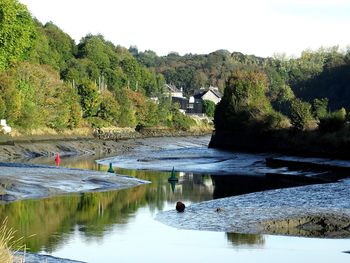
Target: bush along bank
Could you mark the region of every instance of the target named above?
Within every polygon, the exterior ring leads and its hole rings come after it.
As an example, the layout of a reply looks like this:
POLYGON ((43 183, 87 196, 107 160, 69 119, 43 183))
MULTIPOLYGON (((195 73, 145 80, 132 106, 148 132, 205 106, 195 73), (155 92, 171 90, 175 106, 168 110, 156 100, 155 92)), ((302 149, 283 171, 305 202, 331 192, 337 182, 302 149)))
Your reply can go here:
POLYGON ((259 70, 243 70, 241 71, 233 72, 227 81, 224 96, 217 106, 214 114, 215 132, 210 143, 210 147, 223 148, 231 150, 238 150, 258 152, 277 152, 285 154, 305 156, 314 156, 350 159, 350 129, 347 110, 343 108, 333 110, 329 107, 327 98, 316 99, 311 103, 301 100, 291 93, 289 97, 278 103, 268 96, 271 91, 271 82, 265 73, 259 70))
POLYGON ((139 127, 138 129, 126 128, 103 128, 95 129, 93 133, 94 137, 103 140, 111 140, 116 141, 121 140, 141 138, 156 137, 172 137, 189 136, 193 136, 210 135, 212 132, 212 127, 208 126, 209 127, 194 127, 188 130, 179 130, 167 128, 149 128, 139 127))
POLYGON ((323 133, 317 130, 309 131, 280 130, 270 131, 245 130, 227 131, 214 131, 209 146, 209 147, 237 151, 262 152, 271 152, 280 153, 288 155, 295 155, 307 157, 323 157, 343 159, 350 159, 350 147, 349 126, 340 131, 331 133, 323 133))

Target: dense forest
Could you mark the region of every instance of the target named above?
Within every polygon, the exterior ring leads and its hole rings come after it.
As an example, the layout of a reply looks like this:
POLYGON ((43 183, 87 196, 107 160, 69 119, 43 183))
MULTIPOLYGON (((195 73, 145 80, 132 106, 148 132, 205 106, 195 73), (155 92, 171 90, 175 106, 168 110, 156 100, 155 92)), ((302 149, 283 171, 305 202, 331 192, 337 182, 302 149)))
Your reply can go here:
POLYGON ((195 123, 192 119, 178 111, 178 105, 174 105, 163 90, 165 82, 183 88, 185 95, 189 97, 196 90, 202 87, 217 86, 224 95, 215 112, 215 121, 216 129, 233 129, 252 125, 260 125, 262 129, 277 128, 292 128, 302 130, 318 128, 325 131, 342 128, 347 119, 347 113, 350 108, 350 50, 341 50, 337 47, 321 48, 316 51, 306 50, 297 58, 290 58, 282 55, 266 58, 221 50, 206 55, 188 54, 181 56, 174 52, 162 57, 151 51, 139 52, 136 46, 127 49, 112 43, 100 35, 87 35, 76 44, 72 38, 51 22, 44 25, 32 17, 25 6, 16 0, 2 0, 0 6, 0 117, 7 119, 8 124, 23 130, 46 127, 58 130, 79 127, 103 127, 108 126, 129 127, 142 126, 187 129, 195 123), (150 97, 158 97, 158 103, 153 102, 150 97))
POLYGON ((180 113, 177 109, 177 105, 172 105, 169 97, 163 96, 164 76, 140 64, 127 49, 109 42, 101 35, 86 35, 77 45, 72 38, 51 22, 43 25, 31 16, 26 7, 15 0, 5 0, 0 2, 0 117, 6 119, 10 125, 20 129, 27 130, 46 127, 58 130, 85 126, 100 127, 108 126, 131 127, 138 125, 157 127, 161 126, 173 128, 187 129, 195 123, 192 119, 180 113), (150 95, 159 97, 158 104, 151 100, 150 95))

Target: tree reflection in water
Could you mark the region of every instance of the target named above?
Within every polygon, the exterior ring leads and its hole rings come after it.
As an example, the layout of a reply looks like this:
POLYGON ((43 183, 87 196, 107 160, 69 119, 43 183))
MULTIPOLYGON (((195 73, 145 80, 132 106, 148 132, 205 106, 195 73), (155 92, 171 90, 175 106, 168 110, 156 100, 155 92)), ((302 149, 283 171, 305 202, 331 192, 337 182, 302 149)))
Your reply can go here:
POLYGON ((260 235, 250 234, 230 233, 226 233, 227 240, 235 247, 256 247, 263 247, 265 244, 265 240, 264 236, 260 235))
MULTIPOLYGON (((16 202, 0 206, 0 221, 7 217, 9 226, 17 230, 17 237, 25 237, 23 241, 34 252, 43 250, 49 252, 53 251, 68 240, 75 231, 79 231, 86 239, 100 239, 117 224, 119 228, 125 227, 129 220, 136 215, 139 208, 146 207, 153 213, 163 209, 165 204, 174 203, 180 199, 187 204, 200 202, 222 197, 236 195, 270 189, 292 186, 296 183, 269 181, 264 177, 259 178, 241 175, 227 176, 216 176, 188 173, 177 173, 178 182, 172 186, 168 181, 169 173, 165 172, 116 169, 117 173, 136 177, 146 180, 152 181, 152 184, 145 185, 130 189, 98 193, 89 193, 61 196, 37 200, 28 200, 16 202), (25 238, 34 234, 30 239, 25 238)), ((108 168, 96 164, 93 159, 71 158, 62 158, 61 166, 107 171, 108 168)), ((250 235, 227 233, 227 237, 234 246, 247 245, 256 245, 263 246, 264 238, 258 235, 250 235)), ((55 163, 50 159, 38 159, 36 163, 55 163)))
MULTIPOLYGON (((169 173, 165 172, 122 170, 117 168, 117 173, 128 175, 151 181, 152 184, 144 185, 129 189, 106 192, 84 193, 80 194, 59 196, 36 200, 27 200, 0 205, 0 221, 8 216, 9 226, 17 230, 16 235, 20 237, 24 237, 23 241, 32 252, 42 251, 53 252, 61 245, 65 244, 70 237, 78 230, 86 239, 99 239, 109 232, 116 223, 119 229, 125 227, 128 222, 137 212, 140 207, 146 207, 153 213, 163 209, 166 203, 174 203, 180 199, 188 203, 199 202, 212 199, 211 178, 206 176, 181 173, 177 175, 180 179, 173 192, 168 181, 169 173), (34 234, 33 238, 25 238, 34 234)), ((77 165, 72 167, 86 168, 81 162, 77 165)), ((96 167, 96 169, 106 170, 108 167, 96 167)), ((91 169, 91 164, 87 161, 87 166, 91 169)))

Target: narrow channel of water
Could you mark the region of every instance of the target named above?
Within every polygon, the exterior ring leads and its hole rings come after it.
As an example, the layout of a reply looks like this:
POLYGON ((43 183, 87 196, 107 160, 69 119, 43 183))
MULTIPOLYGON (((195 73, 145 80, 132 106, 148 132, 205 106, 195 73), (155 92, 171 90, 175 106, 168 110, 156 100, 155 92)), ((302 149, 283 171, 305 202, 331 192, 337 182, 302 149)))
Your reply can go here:
MULTIPOLYGON (((350 250, 350 239, 324 239, 230 233, 182 230, 170 227, 153 219, 159 211, 174 209, 176 201, 181 200, 187 205, 225 196, 280 187, 280 185, 273 186, 258 178, 236 176, 231 178, 225 176, 223 181, 219 176, 211 176, 207 174, 177 173, 180 182, 174 185, 168 183, 169 172, 119 169, 115 172, 148 180, 153 183, 129 189, 99 193, 90 193, 61 196, 38 200, 27 200, 0 206, 0 218, 8 217, 9 223, 17 231, 16 235, 27 237, 33 234, 36 236, 24 239, 31 251, 94 263, 121 262, 275 262, 349 262, 350 255, 342 252, 350 250)), ((89 159, 75 158, 62 158, 62 166, 101 170, 106 170, 107 166, 97 165, 94 157, 89 159)), ((52 160, 36 160, 43 164, 52 160)))

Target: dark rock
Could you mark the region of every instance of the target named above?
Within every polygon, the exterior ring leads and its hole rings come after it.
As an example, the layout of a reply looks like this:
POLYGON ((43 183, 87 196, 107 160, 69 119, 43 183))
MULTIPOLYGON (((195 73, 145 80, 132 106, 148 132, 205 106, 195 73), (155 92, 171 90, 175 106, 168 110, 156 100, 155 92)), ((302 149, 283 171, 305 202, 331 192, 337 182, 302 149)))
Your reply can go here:
POLYGON ((176 210, 179 212, 184 212, 185 208, 185 204, 180 201, 179 200, 176 204, 176 210))

